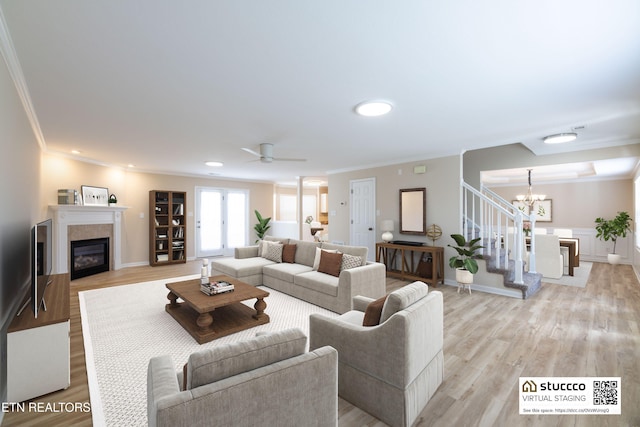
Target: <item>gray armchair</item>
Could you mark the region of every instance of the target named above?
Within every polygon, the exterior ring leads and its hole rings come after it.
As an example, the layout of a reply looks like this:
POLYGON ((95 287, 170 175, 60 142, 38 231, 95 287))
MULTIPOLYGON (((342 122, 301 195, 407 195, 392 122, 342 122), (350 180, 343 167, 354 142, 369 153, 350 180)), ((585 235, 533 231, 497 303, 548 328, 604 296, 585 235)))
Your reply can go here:
POLYGON ((338 393, 341 397, 392 426, 411 426, 442 382, 444 373, 443 338, 443 297, 440 291, 428 292, 428 286, 422 282, 414 282, 389 294, 383 306, 379 326, 362 327, 366 307, 373 300, 362 297, 354 298, 354 309, 336 318, 314 315, 310 315, 310 350, 332 345, 338 352, 338 393))
POLYGON ((319 348, 311 352, 305 352, 306 336, 298 328, 256 337, 247 341, 223 345, 191 354, 183 374, 176 375, 175 365, 169 356, 162 356, 151 359, 148 368, 147 399, 149 426, 249 426, 262 425, 295 427, 308 424, 311 419, 316 426, 337 426, 337 351, 329 347, 319 348))

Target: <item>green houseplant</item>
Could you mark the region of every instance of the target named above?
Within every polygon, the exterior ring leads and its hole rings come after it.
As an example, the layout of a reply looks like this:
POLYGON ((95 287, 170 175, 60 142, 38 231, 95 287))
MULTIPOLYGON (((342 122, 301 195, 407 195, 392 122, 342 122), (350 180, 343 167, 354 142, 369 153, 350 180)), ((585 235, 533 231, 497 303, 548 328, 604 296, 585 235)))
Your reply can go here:
POLYGON ((626 237, 627 233, 631 231, 631 217, 626 211, 618 212, 616 217, 610 220, 606 220, 601 217, 596 218, 595 222, 596 224, 596 237, 604 241, 609 241, 610 239, 613 243, 613 251, 608 256, 608 261, 612 264, 617 264, 620 259, 620 255, 616 253, 616 245, 618 237, 626 237))
POLYGON ((271 217, 264 218, 257 210, 254 210, 258 223, 254 225, 254 229, 258 237, 256 243, 263 238, 270 226, 268 225, 271 219, 271 217))
POLYGON ((457 251, 458 255, 451 257, 449 261, 449 266, 456 269, 456 280, 460 283, 472 283, 474 274, 478 271, 478 265, 476 259, 481 258, 481 255, 476 252, 484 246, 477 244, 481 239, 480 237, 467 241, 463 235, 459 234, 452 234, 451 237, 455 242, 457 246, 449 245, 448 246, 453 248, 457 251))

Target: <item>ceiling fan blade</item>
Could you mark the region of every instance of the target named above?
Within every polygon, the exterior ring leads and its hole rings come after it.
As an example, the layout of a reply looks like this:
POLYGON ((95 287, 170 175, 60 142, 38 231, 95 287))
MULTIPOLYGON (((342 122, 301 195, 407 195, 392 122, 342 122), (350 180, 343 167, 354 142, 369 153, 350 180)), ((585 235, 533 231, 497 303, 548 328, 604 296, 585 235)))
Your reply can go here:
POLYGON ((259 153, 249 148, 242 147, 241 149, 249 153, 254 155, 255 156, 259 157, 263 156, 259 153))
POLYGON ((291 161, 302 162, 307 161, 307 159, 295 158, 274 158, 271 160, 278 161, 291 161))

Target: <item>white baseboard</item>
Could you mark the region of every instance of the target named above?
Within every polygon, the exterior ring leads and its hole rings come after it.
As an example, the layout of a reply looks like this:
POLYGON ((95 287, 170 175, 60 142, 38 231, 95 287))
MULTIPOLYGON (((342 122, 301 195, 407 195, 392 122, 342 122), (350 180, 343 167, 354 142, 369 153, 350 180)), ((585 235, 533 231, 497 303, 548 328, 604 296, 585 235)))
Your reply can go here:
MULTIPOLYGON (((472 292, 476 291, 515 298, 522 299, 522 292, 517 289, 499 288, 477 284, 471 284, 472 292)), ((458 283, 449 279, 445 279, 445 285, 454 287, 458 288, 458 283)))

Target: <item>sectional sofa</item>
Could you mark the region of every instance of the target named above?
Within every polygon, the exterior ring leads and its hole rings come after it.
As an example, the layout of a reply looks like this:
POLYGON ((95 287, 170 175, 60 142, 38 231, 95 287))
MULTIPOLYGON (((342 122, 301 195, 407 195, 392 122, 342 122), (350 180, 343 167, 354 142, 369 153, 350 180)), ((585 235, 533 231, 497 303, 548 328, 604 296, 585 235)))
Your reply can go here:
POLYGON ((376 299, 386 294, 386 270, 384 264, 367 261, 367 247, 360 247, 265 236, 259 245, 236 248, 235 257, 212 261, 212 275, 222 274, 233 277, 255 286, 263 285, 327 309, 341 314, 351 310, 353 297, 359 295, 376 299))

